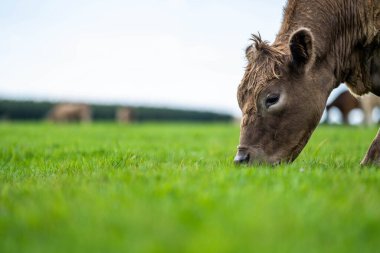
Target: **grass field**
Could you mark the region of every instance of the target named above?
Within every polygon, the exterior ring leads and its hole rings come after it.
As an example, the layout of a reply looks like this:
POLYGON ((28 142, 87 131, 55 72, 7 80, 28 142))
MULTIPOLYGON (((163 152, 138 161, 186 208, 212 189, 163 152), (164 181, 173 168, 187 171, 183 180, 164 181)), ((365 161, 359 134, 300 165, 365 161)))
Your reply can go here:
POLYGON ((53 125, 45 123, 1 123, 0 131, 0 252, 164 252, 348 252, 380 252, 380 170, 373 168, 360 168, 359 163, 376 132, 375 128, 334 127, 320 126, 311 141, 294 164, 277 167, 234 167, 232 161, 238 141, 239 130, 237 125, 165 124, 122 125, 110 124, 78 125, 53 125))

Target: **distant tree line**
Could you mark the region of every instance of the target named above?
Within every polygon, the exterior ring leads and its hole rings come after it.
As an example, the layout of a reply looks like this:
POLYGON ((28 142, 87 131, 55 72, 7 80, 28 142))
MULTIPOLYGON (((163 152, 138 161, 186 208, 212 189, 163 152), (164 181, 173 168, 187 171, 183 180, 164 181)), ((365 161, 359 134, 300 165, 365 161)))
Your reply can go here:
MULTIPOLYGON (((132 117, 133 121, 141 122, 144 121, 190 121, 223 122, 232 121, 233 117, 231 115, 218 113, 189 110, 162 108, 146 107, 134 107, 128 106, 132 112, 132 117)), ((57 103, 49 102, 21 101, 0 99, 0 119, 5 120, 43 120, 57 103)), ((125 106, 117 105, 109 105, 89 104, 92 112, 92 120, 97 121, 114 121, 116 112, 120 108, 125 106)))

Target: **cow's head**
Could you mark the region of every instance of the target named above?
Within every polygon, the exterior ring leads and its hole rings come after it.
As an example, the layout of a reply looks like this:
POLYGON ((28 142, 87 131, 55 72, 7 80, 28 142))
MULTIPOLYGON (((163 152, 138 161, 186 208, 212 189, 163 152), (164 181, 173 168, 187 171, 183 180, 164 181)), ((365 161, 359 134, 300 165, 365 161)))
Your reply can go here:
POLYGON ((312 34, 308 29, 302 28, 293 33, 287 42, 270 45, 258 36, 253 35, 253 45, 247 48, 246 53, 248 64, 242 81, 238 89, 238 100, 242 113, 240 143, 234 163, 267 163, 274 164, 293 161, 300 153, 318 124, 323 113, 327 98, 332 89, 325 88, 333 85, 326 85, 334 82, 333 74, 326 65, 321 63, 317 57, 312 34))

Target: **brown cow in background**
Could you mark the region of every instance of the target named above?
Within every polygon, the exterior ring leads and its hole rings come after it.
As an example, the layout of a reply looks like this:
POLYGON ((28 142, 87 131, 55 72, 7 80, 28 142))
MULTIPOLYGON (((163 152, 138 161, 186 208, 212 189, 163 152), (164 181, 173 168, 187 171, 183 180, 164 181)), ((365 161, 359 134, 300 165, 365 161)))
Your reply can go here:
POLYGON ((49 112, 47 116, 48 120, 55 122, 90 122, 91 120, 91 107, 85 104, 71 104, 65 103, 67 104, 59 104, 53 107, 53 109, 49 112))
POLYGON ((342 114, 342 119, 344 124, 349 124, 349 113, 354 109, 362 109, 364 116, 364 123, 370 125, 375 123, 372 116, 373 109, 380 106, 380 97, 370 93, 361 97, 356 97, 352 95, 349 91, 345 91, 338 96, 325 108, 328 115, 330 110, 330 109, 334 107, 338 109, 342 114))
POLYGON ((118 108, 116 112, 116 118, 117 122, 122 123, 128 123, 132 122, 133 118, 133 112, 131 108, 125 107, 121 107, 123 108, 118 108))

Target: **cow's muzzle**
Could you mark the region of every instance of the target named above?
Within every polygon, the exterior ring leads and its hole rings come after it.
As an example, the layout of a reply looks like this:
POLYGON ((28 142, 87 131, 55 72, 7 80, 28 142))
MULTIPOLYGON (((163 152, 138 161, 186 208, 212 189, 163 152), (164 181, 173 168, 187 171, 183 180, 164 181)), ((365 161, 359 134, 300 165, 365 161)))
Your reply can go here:
POLYGON ((244 149, 239 149, 237 154, 236 155, 234 159, 234 163, 238 165, 239 164, 245 164, 249 163, 250 158, 250 154, 249 154, 248 150, 244 149))

